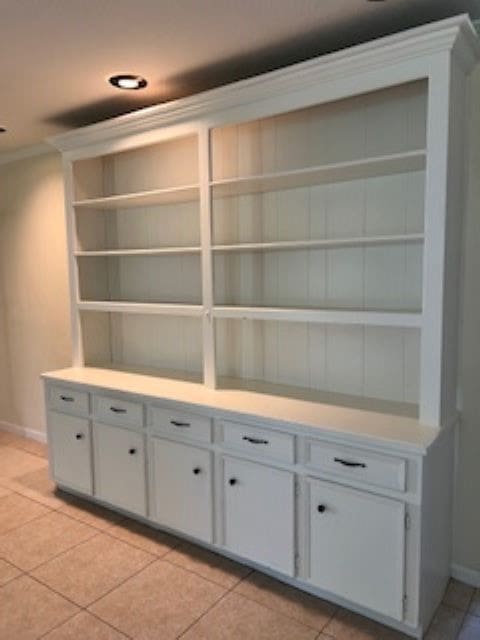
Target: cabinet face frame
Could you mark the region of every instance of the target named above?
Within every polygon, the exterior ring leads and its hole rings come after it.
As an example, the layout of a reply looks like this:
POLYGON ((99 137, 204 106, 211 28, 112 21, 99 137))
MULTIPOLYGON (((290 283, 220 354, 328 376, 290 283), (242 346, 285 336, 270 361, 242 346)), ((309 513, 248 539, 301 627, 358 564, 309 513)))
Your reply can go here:
POLYGON ((438 427, 453 421, 456 415, 457 297, 456 284, 459 272, 460 222, 454 218, 462 207, 464 118, 457 116, 464 112, 466 78, 480 52, 469 19, 462 16, 369 43, 236 84, 185 99, 172 105, 161 105, 156 112, 140 113, 88 128, 83 132, 57 137, 53 142, 64 152, 65 190, 70 273, 73 358, 75 366, 84 366, 84 360, 78 306, 78 275, 74 256, 75 238, 73 199, 72 161, 100 154, 119 151, 194 132, 199 135, 199 163, 203 301, 203 333, 204 385, 215 388, 216 379, 212 311, 211 187, 208 183, 211 172, 209 141, 210 130, 217 126, 261 118, 419 80, 428 81, 426 185, 424 214, 425 218, 425 239, 423 261, 423 295, 419 417, 420 422, 438 427), (189 118, 191 124, 174 124, 189 118))

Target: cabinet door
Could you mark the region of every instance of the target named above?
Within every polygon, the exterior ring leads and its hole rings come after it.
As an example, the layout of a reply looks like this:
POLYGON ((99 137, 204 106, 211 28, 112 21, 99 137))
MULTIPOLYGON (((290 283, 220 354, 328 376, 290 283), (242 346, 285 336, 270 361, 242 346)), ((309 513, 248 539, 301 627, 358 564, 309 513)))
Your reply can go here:
POLYGON ((139 433, 115 426, 93 423, 94 447, 95 496, 112 504, 141 515, 146 515, 146 490, 144 436, 139 433))
POLYGON ((404 504, 398 501, 347 488, 327 482, 313 480, 309 482, 310 488, 309 528, 310 536, 310 580, 314 585, 376 611, 400 620, 403 616, 405 509, 404 504))
POLYGON ((210 452, 193 446, 173 442, 158 438, 151 438, 152 464, 152 487, 153 517, 159 523, 206 541, 212 542, 212 464, 210 452))
POLYGON ((90 425, 88 419, 71 416, 54 412, 48 412, 48 428, 49 446, 51 450, 52 468, 53 477, 59 484, 67 486, 87 494, 92 494, 92 475, 90 425))
POLYGON ((294 573, 294 474, 258 464, 227 457, 224 461, 224 490, 225 494, 224 533, 224 545, 233 552, 289 575, 294 573))

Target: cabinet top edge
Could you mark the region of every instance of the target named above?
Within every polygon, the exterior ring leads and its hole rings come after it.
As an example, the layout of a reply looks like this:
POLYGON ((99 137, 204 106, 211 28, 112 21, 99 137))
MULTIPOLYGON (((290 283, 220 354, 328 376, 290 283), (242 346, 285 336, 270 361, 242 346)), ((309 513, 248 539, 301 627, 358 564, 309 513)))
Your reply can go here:
MULTIPOLYGON (((477 34, 467 13, 389 35, 269 72, 192 95, 149 107, 48 138, 47 142, 62 152, 66 153, 120 137, 138 134, 153 129, 204 116, 238 104, 240 90, 242 102, 260 100, 289 91, 295 91, 304 86, 342 76, 356 75, 386 66, 422 56, 427 58, 433 54, 460 49, 464 68, 467 72, 480 57, 480 46, 477 34), (462 47, 455 46, 461 40, 462 47)), ((420 67, 418 78, 428 76, 420 67)))
POLYGON ((86 367, 74 367, 42 374, 42 378, 49 383, 57 383, 86 386, 93 391, 98 390, 120 393, 130 393, 147 401, 162 401, 181 404, 202 412, 208 411, 220 418, 224 416, 233 419, 275 423, 286 428, 294 426, 302 430, 302 435, 321 436, 334 439, 341 438, 343 442, 377 447, 417 455, 425 455, 445 430, 423 424, 412 418, 289 398, 242 390, 228 389, 210 389, 199 383, 162 378, 127 372, 86 367))

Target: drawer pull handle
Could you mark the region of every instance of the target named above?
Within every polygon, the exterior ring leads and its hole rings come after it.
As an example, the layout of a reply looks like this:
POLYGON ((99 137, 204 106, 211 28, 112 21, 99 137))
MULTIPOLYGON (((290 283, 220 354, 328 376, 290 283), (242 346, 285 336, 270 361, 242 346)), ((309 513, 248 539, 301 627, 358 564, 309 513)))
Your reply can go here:
POLYGON ((322 504, 320 504, 319 506, 318 504, 317 511, 320 513, 324 513, 326 510, 326 506, 322 504))
POLYGON ((81 433, 77 433, 75 437, 76 437, 77 440, 79 440, 83 439, 84 435, 81 433))
POLYGON ((256 438, 247 436, 243 436, 243 440, 253 444, 262 444, 266 445, 269 444, 269 441, 264 439, 256 438))
POLYGON ((121 408, 112 406, 110 407, 110 411, 111 411, 118 414, 122 414, 127 413, 127 410, 125 408, 121 408))
POLYGON ((61 395, 60 398, 62 401, 67 402, 74 402, 74 398, 70 396, 61 395))
POLYGON ((237 480, 236 478, 230 478, 229 480, 229 484, 232 486, 236 485, 238 481, 237 480))
POLYGON ((335 457, 334 460, 335 462, 343 465, 344 466, 354 468, 367 468, 367 465, 364 463, 357 462, 346 460, 339 458, 335 457))
POLYGON ((171 420, 170 422, 173 426, 183 428, 187 428, 191 426, 191 424, 186 422, 182 422, 174 420, 171 420))
POLYGON ((201 472, 201 468, 197 467, 193 469, 193 474, 195 475, 199 475, 201 472))
POLYGON ((129 450, 129 454, 132 455, 136 454, 137 450, 136 448, 130 448, 129 450))

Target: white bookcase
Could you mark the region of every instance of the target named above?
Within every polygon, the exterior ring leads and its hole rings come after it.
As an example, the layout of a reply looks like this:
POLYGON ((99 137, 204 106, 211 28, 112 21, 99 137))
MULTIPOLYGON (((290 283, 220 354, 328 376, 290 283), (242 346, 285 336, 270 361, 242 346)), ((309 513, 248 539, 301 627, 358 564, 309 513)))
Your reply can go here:
POLYGON ((239 388, 414 417, 434 427, 455 421, 457 304, 462 194, 462 152, 465 73, 477 49, 467 20, 459 18, 390 38, 241 83, 57 137, 53 142, 64 151, 71 269, 75 364, 136 371, 202 382, 211 388, 239 388))

